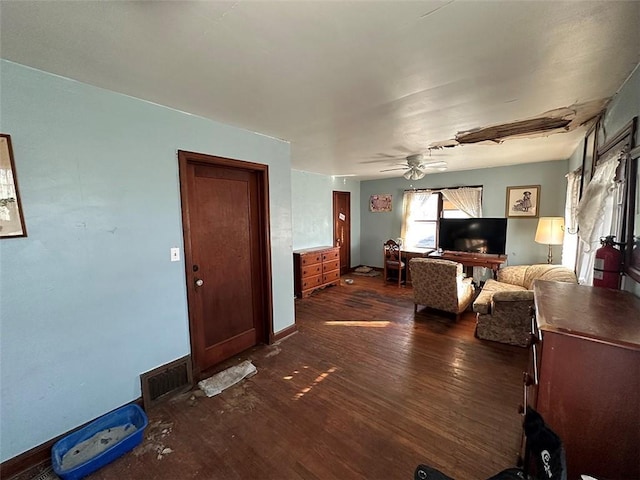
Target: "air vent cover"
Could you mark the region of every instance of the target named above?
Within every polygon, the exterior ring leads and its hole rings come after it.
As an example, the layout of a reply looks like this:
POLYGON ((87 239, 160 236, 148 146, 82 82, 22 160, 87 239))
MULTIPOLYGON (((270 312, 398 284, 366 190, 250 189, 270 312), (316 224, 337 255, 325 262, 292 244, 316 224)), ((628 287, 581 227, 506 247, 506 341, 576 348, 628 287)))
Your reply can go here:
POLYGON ((193 381, 192 376, 191 359, 190 354, 170 363, 145 373, 140 376, 141 381, 142 395, 145 410, 146 410, 172 395, 185 392, 191 388, 193 381))

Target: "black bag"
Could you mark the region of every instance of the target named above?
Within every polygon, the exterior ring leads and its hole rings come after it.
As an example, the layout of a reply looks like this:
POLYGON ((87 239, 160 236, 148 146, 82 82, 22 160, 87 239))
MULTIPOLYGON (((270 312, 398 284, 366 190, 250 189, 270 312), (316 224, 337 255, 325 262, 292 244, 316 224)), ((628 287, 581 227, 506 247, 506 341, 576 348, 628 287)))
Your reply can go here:
MULTIPOLYGON (((526 439, 524 465, 523 469, 517 468, 511 468, 504 470, 486 480, 523 480, 527 479, 536 480, 567 480, 565 453, 560 438, 544 422, 540 414, 528 406, 523 425, 526 439), (533 476, 529 475, 529 465, 533 466, 533 476)), ((455 480, 438 470, 420 463, 416 469, 414 475, 414 480, 455 480)))

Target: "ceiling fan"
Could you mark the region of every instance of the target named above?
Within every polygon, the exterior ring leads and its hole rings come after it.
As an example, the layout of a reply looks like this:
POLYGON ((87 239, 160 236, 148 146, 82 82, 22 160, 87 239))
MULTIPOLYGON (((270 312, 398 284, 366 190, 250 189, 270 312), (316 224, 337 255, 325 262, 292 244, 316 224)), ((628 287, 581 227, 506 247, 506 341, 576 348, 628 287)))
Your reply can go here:
POLYGON ((406 170, 402 177, 408 180, 418 180, 422 178, 426 175, 425 169, 434 169, 440 171, 446 170, 447 164, 443 161, 424 161, 425 159, 424 154, 414 154, 406 157, 406 163, 403 167, 381 170, 381 172, 385 172, 399 170, 406 170))

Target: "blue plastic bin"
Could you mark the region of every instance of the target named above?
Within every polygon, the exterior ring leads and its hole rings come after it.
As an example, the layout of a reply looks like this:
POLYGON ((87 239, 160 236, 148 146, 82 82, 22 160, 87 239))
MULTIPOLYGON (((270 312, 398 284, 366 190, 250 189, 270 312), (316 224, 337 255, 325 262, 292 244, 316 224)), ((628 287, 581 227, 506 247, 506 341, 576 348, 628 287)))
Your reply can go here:
POLYGON ((143 410, 137 404, 129 404, 99 418, 82 428, 57 441, 52 448, 52 466, 56 474, 64 480, 78 480, 88 475, 133 449, 142 442, 144 430, 148 424, 148 420, 143 410), (99 453, 84 462, 64 470, 62 466, 63 456, 82 442, 105 430, 130 424, 136 427, 131 433, 99 453))

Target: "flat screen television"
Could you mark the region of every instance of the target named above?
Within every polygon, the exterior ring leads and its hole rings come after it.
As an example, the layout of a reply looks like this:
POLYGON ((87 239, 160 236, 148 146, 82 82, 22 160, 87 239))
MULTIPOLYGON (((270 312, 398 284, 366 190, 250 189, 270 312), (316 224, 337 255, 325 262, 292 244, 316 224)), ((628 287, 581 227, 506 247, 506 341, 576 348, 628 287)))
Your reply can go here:
POLYGON ((455 218, 443 218, 439 220, 439 246, 442 250, 494 254, 505 255, 506 243, 507 218, 469 218, 463 219, 455 218))

